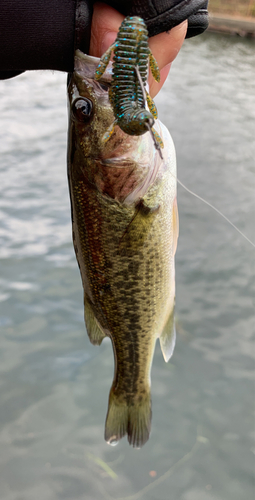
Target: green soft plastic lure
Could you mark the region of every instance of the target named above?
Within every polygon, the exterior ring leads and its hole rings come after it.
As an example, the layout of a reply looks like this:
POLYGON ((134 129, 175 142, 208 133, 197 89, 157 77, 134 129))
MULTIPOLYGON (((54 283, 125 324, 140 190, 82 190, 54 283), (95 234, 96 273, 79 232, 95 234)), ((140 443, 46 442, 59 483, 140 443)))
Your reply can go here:
POLYGON ((109 139, 113 132, 115 125, 117 125, 126 133, 130 135, 141 135, 148 131, 152 134, 155 146, 162 157, 161 148, 165 147, 162 140, 153 127, 154 122, 157 117, 157 110, 154 102, 145 89, 148 71, 148 58, 153 77, 158 83, 160 80, 160 73, 157 63, 148 46, 148 33, 145 22, 139 17, 135 16, 133 17, 126 17, 121 24, 116 40, 108 49, 101 58, 95 74, 95 79, 99 80, 103 74, 109 62, 112 52, 114 53, 113 62, 113 66, 112 83, 109 92, 109 97, 115 116, 115 120, 112 125, 107 131, 104 138, 105 142, 109 139), (147 102, 149 110, 145 108, 147 102))

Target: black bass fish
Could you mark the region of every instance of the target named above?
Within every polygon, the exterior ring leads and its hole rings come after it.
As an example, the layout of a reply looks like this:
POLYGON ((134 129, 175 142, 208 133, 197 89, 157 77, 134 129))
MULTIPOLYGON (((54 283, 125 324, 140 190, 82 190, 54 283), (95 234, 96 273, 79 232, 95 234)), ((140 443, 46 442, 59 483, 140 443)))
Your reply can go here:
POLYGON ((114 446, 126 433, 132 446, 139 448, 148 440, 151 426, 150 372, 156 341, 159 336, 163 354, 166 361, 171 357, 175 343, 174 312, 175 290, 175 276, 174 259, 178 236, 178 216, 176 198, 176 165, 174 145, 167 129, 157 120, 154 127, 165 143, 161 159, 149 133, 139 136, 126 135, 117 125, 108 141, 103 141, 104 133, 115 120, 108 94, 111 78, 110 66, 98 82, 94 78, 99 59, 87 56, 77 50, 75 58, 75 69, 70 78, 68 88, 70 111, 68 161, 68 175, 72 209, 73 241, 84 290, 85 323, 90 340, 94 345, 100 345, 105 336, 110 337, 113 346, 115 361, 115 374, 109 397, 109 404, 105 427, 105 440, 114 446))

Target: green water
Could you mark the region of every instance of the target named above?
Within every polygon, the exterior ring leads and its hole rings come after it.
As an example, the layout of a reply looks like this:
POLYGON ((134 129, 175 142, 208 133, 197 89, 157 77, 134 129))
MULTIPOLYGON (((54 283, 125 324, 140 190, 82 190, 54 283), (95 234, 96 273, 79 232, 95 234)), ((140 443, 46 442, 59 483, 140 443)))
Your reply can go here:
MULTIPOLYGON (((74 500, 127 499, 167 500, 252 500, 254 496, 254 331, 254 268, 255 250, 216 213, 179 187, 180 235, 176 260, 177 305, 177 344, 171 363, 165 364, 158 346, 155 353, 152 371, 153 420, 150 441, 140 450, 132 450, 124 438, 116 448, 109 447, 103 439, 104 423, 113 371, 113 357, 110 342, 104 341, 100 348, 89 344, 84 325, 81 282, 71 241, 70 208, 66 176, 66 144, 67 124, 65 75, 48 72, 31 72, 0 84, 0 302, 0 500, 74 500)), ((215 205, 254 242, 255 186, 254 120, 255 116, 254 68, 255 59, 254 41, 208 34, 186 42, 157 101, 160 119, 168 126, 176 144, 179 178, 191 189, 215 205)))

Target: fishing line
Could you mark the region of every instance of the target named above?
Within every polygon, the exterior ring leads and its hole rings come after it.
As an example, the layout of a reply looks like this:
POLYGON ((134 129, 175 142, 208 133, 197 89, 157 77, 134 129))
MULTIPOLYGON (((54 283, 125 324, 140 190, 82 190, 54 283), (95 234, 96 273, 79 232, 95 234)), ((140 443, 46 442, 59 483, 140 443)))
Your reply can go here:
POLYGON ((147 99, 143 81, 140 73, 138 65, 135 65, 134 67, 139 84, 142 91, 143 97, 143 106, 145 109, 146 105, 147 99))
MULTIPOLYGON (((135 70, 140 87, 142 91, 143 97, 143 103, 145 109, 146 107, 147 100, 145 88, 139 69, 139 68, 137 65, 133 68, 135 68, 135 70)), ((160 147, 156 140, 151 127, 147 122, 146 126, 149 132, 150 133, 156 149, 158 151, 161 158, 163 161, 163 155, 160 147)))
POLYGON ((234 224, 218 209, 209 202, 204 199, 200 196, 198 195, 188 188, 176 177, 178 184, 179 184, 189 193, 197 198, 201 201, 203 202, 215 211, 229 223, 241 236, 245 239, 255 248, 255 245, 242 231, 234 224))

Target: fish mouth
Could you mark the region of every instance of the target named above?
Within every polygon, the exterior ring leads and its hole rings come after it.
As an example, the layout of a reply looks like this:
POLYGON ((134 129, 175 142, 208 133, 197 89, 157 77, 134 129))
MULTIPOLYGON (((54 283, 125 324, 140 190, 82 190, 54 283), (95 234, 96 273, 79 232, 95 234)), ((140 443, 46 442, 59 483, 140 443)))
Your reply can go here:
POLYGON ((116 168, 125 168, 134 166, 134 161, 131 159, 125 158, 121 159, 118 157, 113 157, 111 158, 106 159, 102 158, 98 158, 102 166, 116 168))
MULTIPOLYGON (((91 80, 95 80, 95 73, 98 65, 100 61, 100 58, 95 57, 85 54, 79 50, 76 50, 75 54, 74 63, 74 71, 80 73, 83 77, 91 80)), ((112 80, 112 62, 109 62, 108 66, 103 74, 98 81, 101 86, 103 90, 108 91, 110 85, 112 80)))

